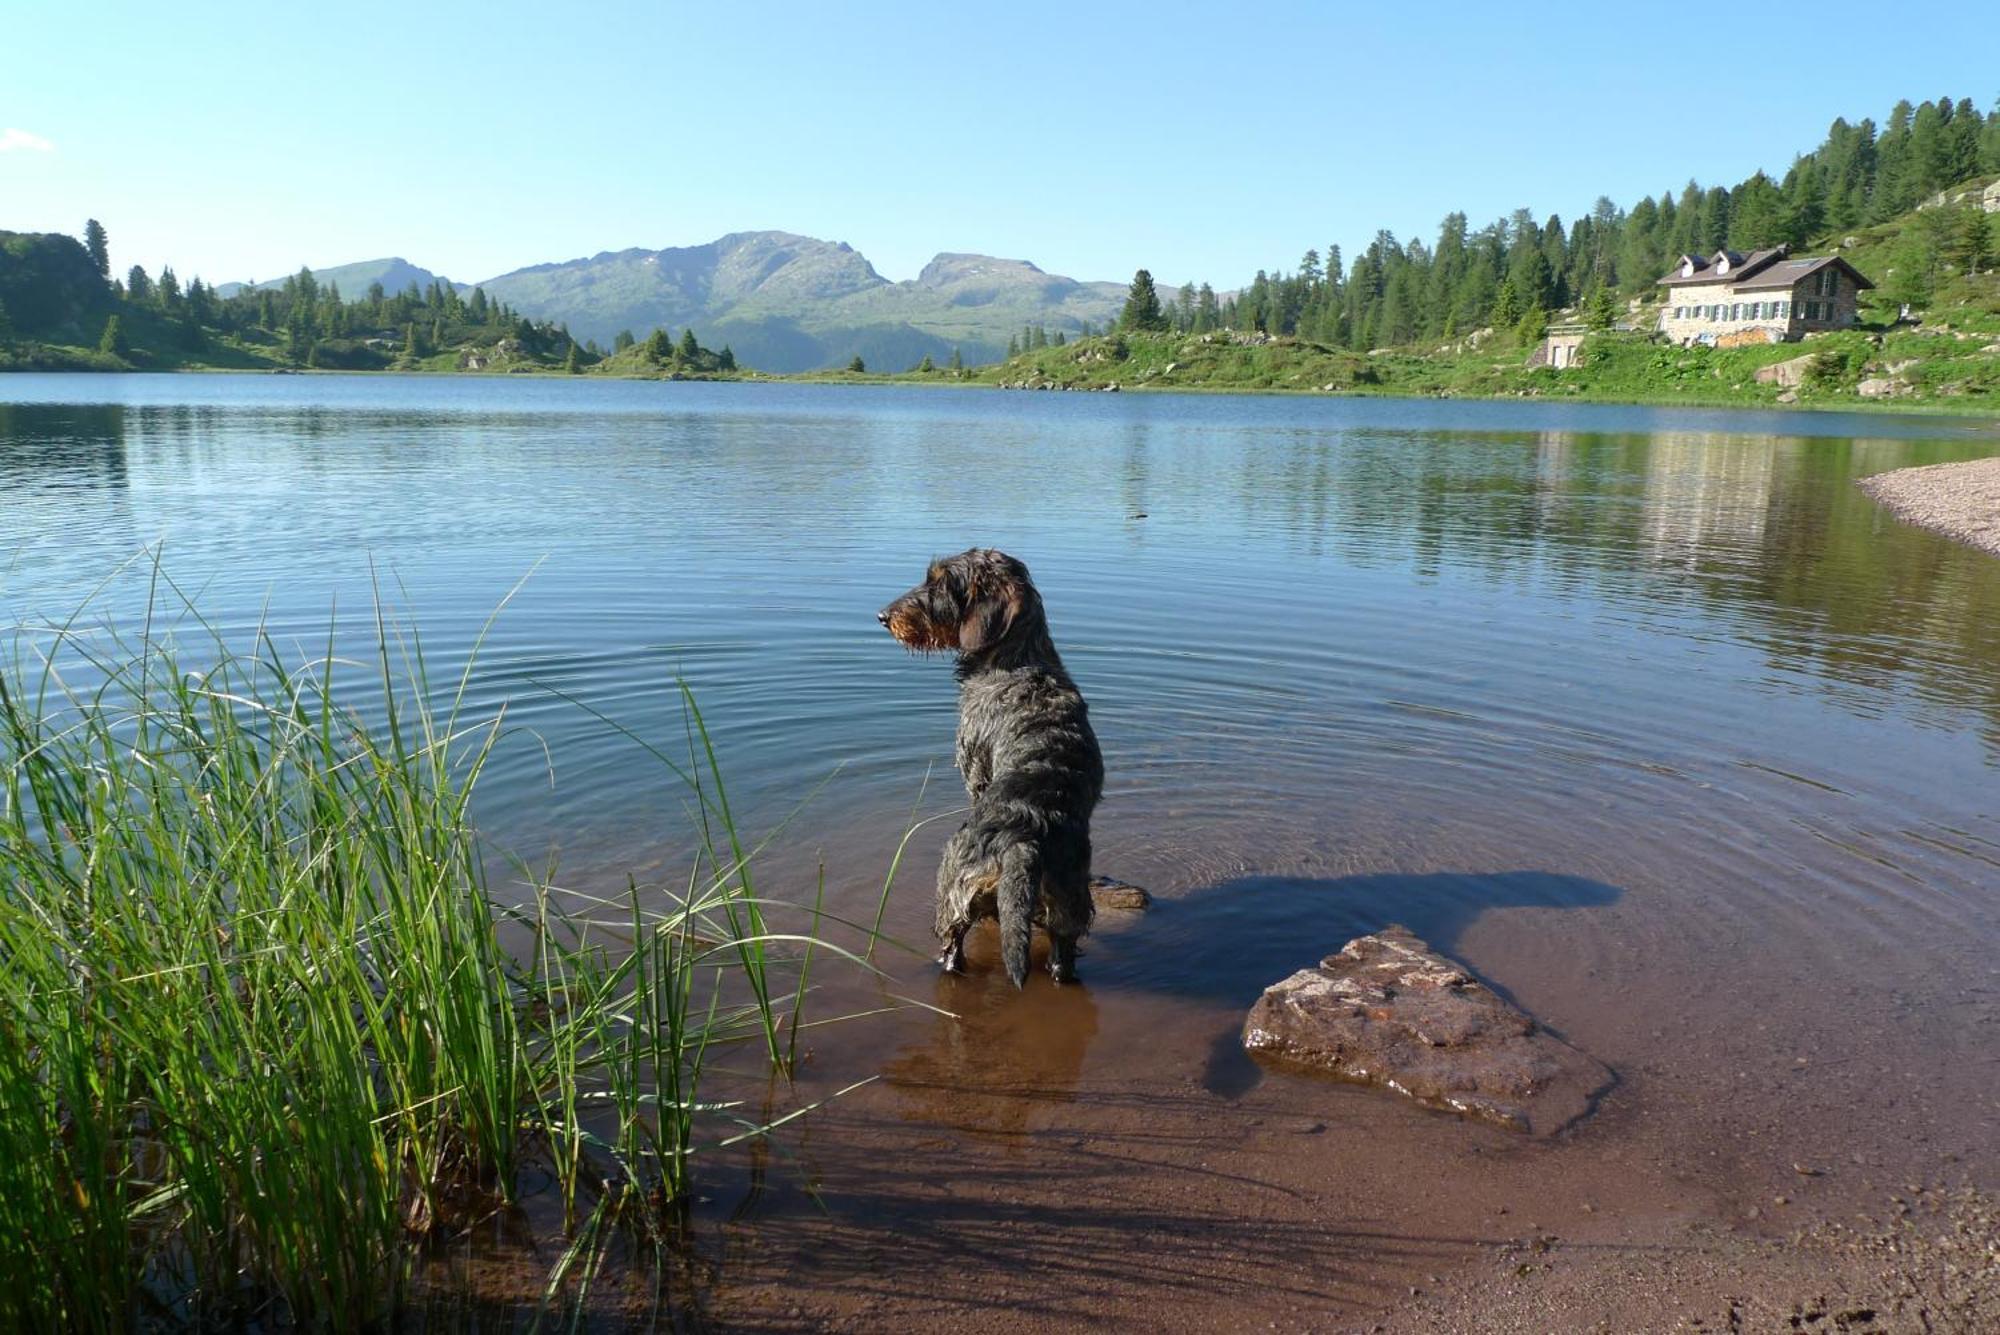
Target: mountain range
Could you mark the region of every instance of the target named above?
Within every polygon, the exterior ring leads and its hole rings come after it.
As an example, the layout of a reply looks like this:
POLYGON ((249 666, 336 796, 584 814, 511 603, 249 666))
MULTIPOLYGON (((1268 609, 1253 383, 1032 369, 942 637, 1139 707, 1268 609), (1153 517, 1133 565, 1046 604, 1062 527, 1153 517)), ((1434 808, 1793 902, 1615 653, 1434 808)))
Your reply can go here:
MULTIPOLYGON (((942 366, 956 348, 968 364, 999 360, 1011 338, 1032 323, 1074 334, 1087 323, 1100 327, 1117 316, 1127 292, 1123 282, 1083 282, 1047 273, 1027 261, 941 252, 911 282, 888 281, 852 246, 783 231, 735 232, 703 245, 656 250, 630 249, 518 269, 477 284, 527 317, 564 323, 575 337, 608 347, 623 329, 642 339, 652 328, 693 328, 704 347, 730 346, 742 364, 780 373, 843 365, 859 355, 871 366, 899 370, 928 356, 942 366)), ((390 291, 448 281, 399 257, 312 270, 317 281, 337 283, 347 299, 357 298, 375 281, 390 291)), ((224 284, 223 295, 248 285, 224 284)))

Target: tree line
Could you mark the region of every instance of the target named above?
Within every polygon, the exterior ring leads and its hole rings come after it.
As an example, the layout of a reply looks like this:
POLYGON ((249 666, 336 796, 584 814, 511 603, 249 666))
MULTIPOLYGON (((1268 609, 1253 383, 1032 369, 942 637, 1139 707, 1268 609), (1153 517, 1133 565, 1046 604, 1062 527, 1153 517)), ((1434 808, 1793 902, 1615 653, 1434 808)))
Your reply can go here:
MULTIPOLYGON (((522 360, 578 372, 608 356, 594 341, 577 342, 564 323, 533 320, 476 286, 466 293, 447 283, 411 284, 392 294, 378 281, 353 298, 303 268, 279 283, 238 289, 225 297, 198 277, 183 283, 170 265, 155 274, 136 264, 114 277, 106 228, 90 218, 80 241, 64 235, 0 233, 0 348, 20 338, 89 343, 110 357, 129 358, 137 348, 201 354, 222 341, 278 355, 298 366, 361 369, 413 367, 438 353, 490 348, 511 339, 510 353, 522 360)), ((671 371, 736 371, 732 350, 702 348, 690 327, 677 339, 661 328, 651 331, 637 355, 647 364, 671 371)), ((618 351, 639 342, 628 332, 619 335, 618 351)))
MULTIPOLYGON (((1954 187, 2000 175, 2000 102, 1984 115, 1969 98, 1898 103, 1885 122, 1834 120, 1823 143, 1798 157, 1780 180, 1758 171, 1732 188, 1695 182, 1623 208, 1601 195, 1587 213, 1567 223, 1555 213, 1540 221, 1526 208, 1474 230, 1463 212, 1448 213, 1431 243, 1383 230, 1348 264, 1338 245, 1307 250, 1293 270, 1260 270, 1241 291, 1219 298, 1208 283, 1186 285, 1162 303, 1149 272, 1140 271, 1118 324, 1123 329, 1159 329, 1198 334, 1217 329, 1298 337, 1357 350, 1455 338, 1485 326, 1516 328, 1536 338, 1551 312, 1579 306, 1596 325, 1612 324, 1626 297, 1647 295, 1679 254, 1807 245, 1819 238, 1889 221, 1954 187)), ((1973 206, 1921 216, 1897 265, 1896 299, 1923 302, 1946 262, 1965 270, 1992 261, 1995 229, 1973 206)))

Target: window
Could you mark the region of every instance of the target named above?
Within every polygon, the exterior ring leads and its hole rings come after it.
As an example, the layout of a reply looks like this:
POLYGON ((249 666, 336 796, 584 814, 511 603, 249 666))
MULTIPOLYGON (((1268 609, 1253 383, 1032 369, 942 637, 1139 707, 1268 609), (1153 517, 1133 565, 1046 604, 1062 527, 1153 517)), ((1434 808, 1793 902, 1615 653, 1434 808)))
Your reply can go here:
POLYGON ((1805 319, 1814 321, 1818 320, 1820 303, 1815 300, 1810 300, 1805 303, 1805 319))
POLYGON ((1739 303, 1733 303, 1730 308, 1730 313, 1728 318, 1732 321, 1739 320, 1742 316, 1742 305, 1739 303))
POLYGON ((1760 319, 1762 315, 1762 304, 1754 302, 1749 304, 1747 311, 1747 318, 1754 320, 1760 319))

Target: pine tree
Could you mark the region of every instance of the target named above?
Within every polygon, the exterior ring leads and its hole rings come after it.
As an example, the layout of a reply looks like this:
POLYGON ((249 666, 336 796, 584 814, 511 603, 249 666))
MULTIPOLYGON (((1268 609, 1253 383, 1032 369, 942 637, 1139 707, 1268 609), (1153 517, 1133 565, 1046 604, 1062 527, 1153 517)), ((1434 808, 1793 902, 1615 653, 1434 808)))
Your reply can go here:
POLYGON ((1017 336, 1010 336, 1010 340, 1006 352, 1006 356, 1008 360, 1012 360, 1020 355, 1020 348, 1017 336))
POLYGON ((408 322, 406 326, 406 335, 402 358, 405 364, 414 364, 419 356, 416 328, 415 322, 408 322))
POLYGON ((128 271, 126 282, 126 296, 128 301, 134 304, 144 304, 150 300, 152 288, 151 282, 143 266, 134 264, 128 271))
POLYGON ((623 351, 634 346, 636 340, 634 334, 628 329, 619 331, 614 338, 613 345, 614 353, 623 351))
POLYGON ((918 373, 927 374, 934 373, 936 369, 931 358, 927 353, 914 369, 918 373))
POLYGON ((738 368, 735 357, 730 346, 726 344, 717 355, 718 361, 718 367, 721 371, 734 373, 738 368))
POLYGON ((1546 311, 1536 306, 1530 306, 1516 325, 1516 332, 1520 342, 1524 346, 1540 342, 1546 336, 1548 323, 1546 311))
POLYGON ((1587 305, 1587 319, 1590 328, 1598 332, 1610 331, 1615 325, 1618 311, 1616 302, 1607 286, 1600 285, 1596 288, 1587 305))
POLYGON ((690 325, 685 330, 677 346, 677 351, 681 359, 686 362, 691 363, 697 360, 700 350, 694 331, 690 325))
POLYGON ((1118 322, 1122 329, 1141 331, 1160 331, 1166 328, 1159 298, 1150 272, 1142 268, 1136 272, 1128 291, 1128 297, 1118 322))
POLYGON ((87 219, 85 230, 85 246, 93 265, 101 276, 108 279, 110 265, 108 251, 108 240, 105 230, 97 219, 87 219))
POLYGON ((866 367, 864 360, 861 355, 856 354, 846 368, 850 373, 865 373, 866 367))
POLYGON ((108 320, 99 342, 99 351, 122 358, 128 355, 130 348, 123 330, 120 317, 114 313, 108 320))
POLYGON ((578 346, 572 341, 569 345, 565 360, 564 369, 567 374, 573 375, 581 373, 581 367, 578 346))
POLYGON ((954 346, 948 366, 948 370, 955 374, 962 372, 965 369, 961 351, 958 347, 954 346))
POLYGON ((672 348, 667 332, 662 328, 656 327, 649 336, 644 347, 644 355, 649 362, 658 365, 668 360, 671 354, 672 348))

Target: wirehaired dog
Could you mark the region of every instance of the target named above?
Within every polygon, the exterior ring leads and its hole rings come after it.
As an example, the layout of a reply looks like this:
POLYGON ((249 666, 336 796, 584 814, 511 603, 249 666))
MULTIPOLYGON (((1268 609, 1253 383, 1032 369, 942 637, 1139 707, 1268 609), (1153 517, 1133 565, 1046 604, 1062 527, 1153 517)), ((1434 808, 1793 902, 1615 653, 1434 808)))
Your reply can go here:
POLYGON ((1050 936, 1049 971, 1058 982, 1074 981, 1077 942, 1091 924, 1089 823, 1102 791, 1103 763, 1083 697, 1066 671, 1050 638, 1042 602, 1022 562, 995 549, 975 549, 933 561, 923 582, 879 611, 878 618, 901 644, 918 652, 954 651, 960 699, 956 760, 971 799, 972 815, 948 843, 938 873, 935 929, 944 948, 939 962, 947 973, 964 970, 964 936, 977 921, 998 917, 1005 970, 1018 988, 1028 973, 1033 924, 1042 923, 1050 936))

